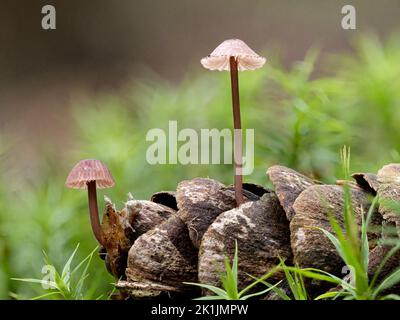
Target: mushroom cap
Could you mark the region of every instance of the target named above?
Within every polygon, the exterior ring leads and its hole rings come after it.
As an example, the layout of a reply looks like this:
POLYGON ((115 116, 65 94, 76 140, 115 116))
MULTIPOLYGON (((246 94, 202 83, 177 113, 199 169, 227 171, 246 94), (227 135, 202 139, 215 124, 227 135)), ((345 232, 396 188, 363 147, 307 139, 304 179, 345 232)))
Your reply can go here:
POLYGON ((92 159, 85 159, 77 163, 70 172, 67 178, 65 185, 66 187, 76 189, 87 189, 87 183, 91 181, 96 181, 96 185, 99 189, 113 187, 115 183, 110 171, 108 169, 100 160, 92 159))
POLYGON ((260 56, 249 47, 246 43, 241 40, 237 39, 230 39, 223 42, 208 56, 202 59, 201 60, 201 64, 206 68, 211 70, 226 71, 230 71, 230 57, 235 57, 237 61, 239 71, 254 70, 262 67, 266 63, 266 58, 260 56))

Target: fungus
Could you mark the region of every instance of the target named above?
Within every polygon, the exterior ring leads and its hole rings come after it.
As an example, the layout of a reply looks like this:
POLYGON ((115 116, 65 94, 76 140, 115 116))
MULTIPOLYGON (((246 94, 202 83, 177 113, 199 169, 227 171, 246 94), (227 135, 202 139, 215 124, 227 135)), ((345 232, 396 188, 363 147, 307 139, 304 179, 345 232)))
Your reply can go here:
POLYGON ((261 57, 256 53, 241 40, 237 39, 231 39, 223 42, 208 56, 202 59, 201 60, 201 64, 206 68, 211 70, 226 71, 230 71, 231 77, 232 100, 234 124, 234 155, 235 177, 234 183, 235 187, 235 195, 236 205, 238 206, 243 203, 243 194, 242 161, 242 138, 240 112, 239 92, 238 75, 238 71, 253 70, 257 69, 263 66, 266 61, 265 57, 261 57))
POLYGON ((96 189, 109 188, 114 186, 115 182, 109 170, 101 161, 94 159, 85 159, 87 160, 82 160, 76 164, 69 174, 66 181, 65 186, 74 189, 88 189, 88 196, 90 219, 93 232, 97 240, 101 245, 105 246, 103 232, 100 225, 97 201, 97 194, 96 189))

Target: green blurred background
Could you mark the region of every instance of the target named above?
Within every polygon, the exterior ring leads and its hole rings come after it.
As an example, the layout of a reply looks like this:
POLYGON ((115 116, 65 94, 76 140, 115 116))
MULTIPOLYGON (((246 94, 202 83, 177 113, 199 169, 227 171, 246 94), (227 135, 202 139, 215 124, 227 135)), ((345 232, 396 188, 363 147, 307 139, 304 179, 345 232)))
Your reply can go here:
MULTIPOLYGON (((41 278, 44 250, 59 269, 79 242, 78 256, 82 260, 96 245, 90 229, 85 191, 64 189, 64 181, 69 171, 78 160, 89 157, 104 160, 117 180, 115 188, 100 191, 99 200, 106 194, 121 208, 129 191, 138 199, 148 199, 156 190, 174 190, 179 181, 199 176, 207 176, 232 184, 232 167, 228 165, 203 165, 191 166, 173 165, 151 166, 146 161, 146 132, 152 128, 168 128, 168 120, 178 120, 178 128, 232 128, 229 74, 225 72, 211 72, 202 68, 198 60, 211 52, 223 39, 238 37, 269 59, 267 65, 258 71, 240 73, 240 83, 243 127, 255 129, 255 171, 244 180, 268 185, 265 173, 267 167, 278 162, 331 184, 339 176, 339 149, 346 144, 352 148, 352 171, 376 171, 387 162, 400 162, 400 37, 399 28, 400 2, 396 0, 372 1, 351 1, 357 11, 357 30, 342 30, 341 23, 343 1, 294 0, 268 1, 205 0, 201 1, 74 1, 0 1, 0 175, 0 298, 27 298, 42 293, 40 286, 13 281, 12 277, 41 278), (41 6, 52 3, 57 8, 57 29, 52 31, 41 30, 41 6)), ((111 291, 113 279, 107 274, 103 262, 95 256, 86 285, 86 298, 92 298, 111 291)))

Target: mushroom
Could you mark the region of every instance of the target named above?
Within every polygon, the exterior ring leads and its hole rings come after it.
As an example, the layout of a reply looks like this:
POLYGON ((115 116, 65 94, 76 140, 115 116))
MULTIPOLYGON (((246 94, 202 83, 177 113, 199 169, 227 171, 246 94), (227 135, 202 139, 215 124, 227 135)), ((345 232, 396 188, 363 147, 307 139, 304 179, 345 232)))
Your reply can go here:
POLYGON ((257 54, 241 40, 237 39, 231 39, 223 42, 208 56, 202 59, 201 60, 201 64, 206 68, 211 70, 226 71, 230 71, 231 77, 232 100, 234 124, 234 153, 235 179, 234 183, 235 187, 235 195, 236 205, 238 206, 243 203, 242 172, 242 138, 240 112, 239 94, 238 75, 238 71, 253 70, 257 69, 263 66, 266 61, 265 57, 261 57, 257 54))
POLYGON ((66 181, 65 186, 74 189, 88 189, 88 194, 89 208, 91 224, 93 232, 97 240, 101 245, 105 246, 103 232, 100 224, 98 210, 96 188, 109 188, 114 186, 115 182, 109 170, 101 161, 94 159, 85 159, 77 163, 73 168, 69 174, 66 181))

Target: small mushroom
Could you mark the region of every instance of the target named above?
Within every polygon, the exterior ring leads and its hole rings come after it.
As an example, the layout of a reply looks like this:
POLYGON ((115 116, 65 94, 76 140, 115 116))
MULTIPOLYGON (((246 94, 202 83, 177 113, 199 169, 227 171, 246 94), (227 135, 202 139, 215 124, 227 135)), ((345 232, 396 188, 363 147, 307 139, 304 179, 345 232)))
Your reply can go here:
POLYGON ((235 193, 236 205, 238 206, 243 203, 243 194, 242 185, 243 181, 242 176, 242 138, 240 112, 239 92, 238 75, 238 71, 253 70, 260 68, 265 64, 266 59, 257 54, 245 43, 241 40, 237 39, 231 39, 223 42, 208 56, 202 59, 201 60, 201 64, 206 68, 211 70, 230 71, 231 77, 232 100, 234 124, 234 153, 235 175, 235 193))
POLYGON ((276 165, 271 167, 267 170, 267 174, 269 178, 275 189, 276 194, 282 206, 286 213, 287 219, 291 221, 295 213, 293 207, 293 205, 299 194, 307 188, 317 183, 309 178, 299 173, 292 169, 280 165, 276 165))
POLYGON ((88 196, 90 219, 93 232, 97 240, 101 245, 105 245, 103 237, 103 233, 100 225, 97 201, 97 195, 96 188, 108 188, 113 187, 115 183, 110 171, 108 169, 101 161, 94 159, 85 159, 87 160, 82 160, 75 165, 69 174, 66 181, 65 186, 74 189, 88 189, 88 196))

